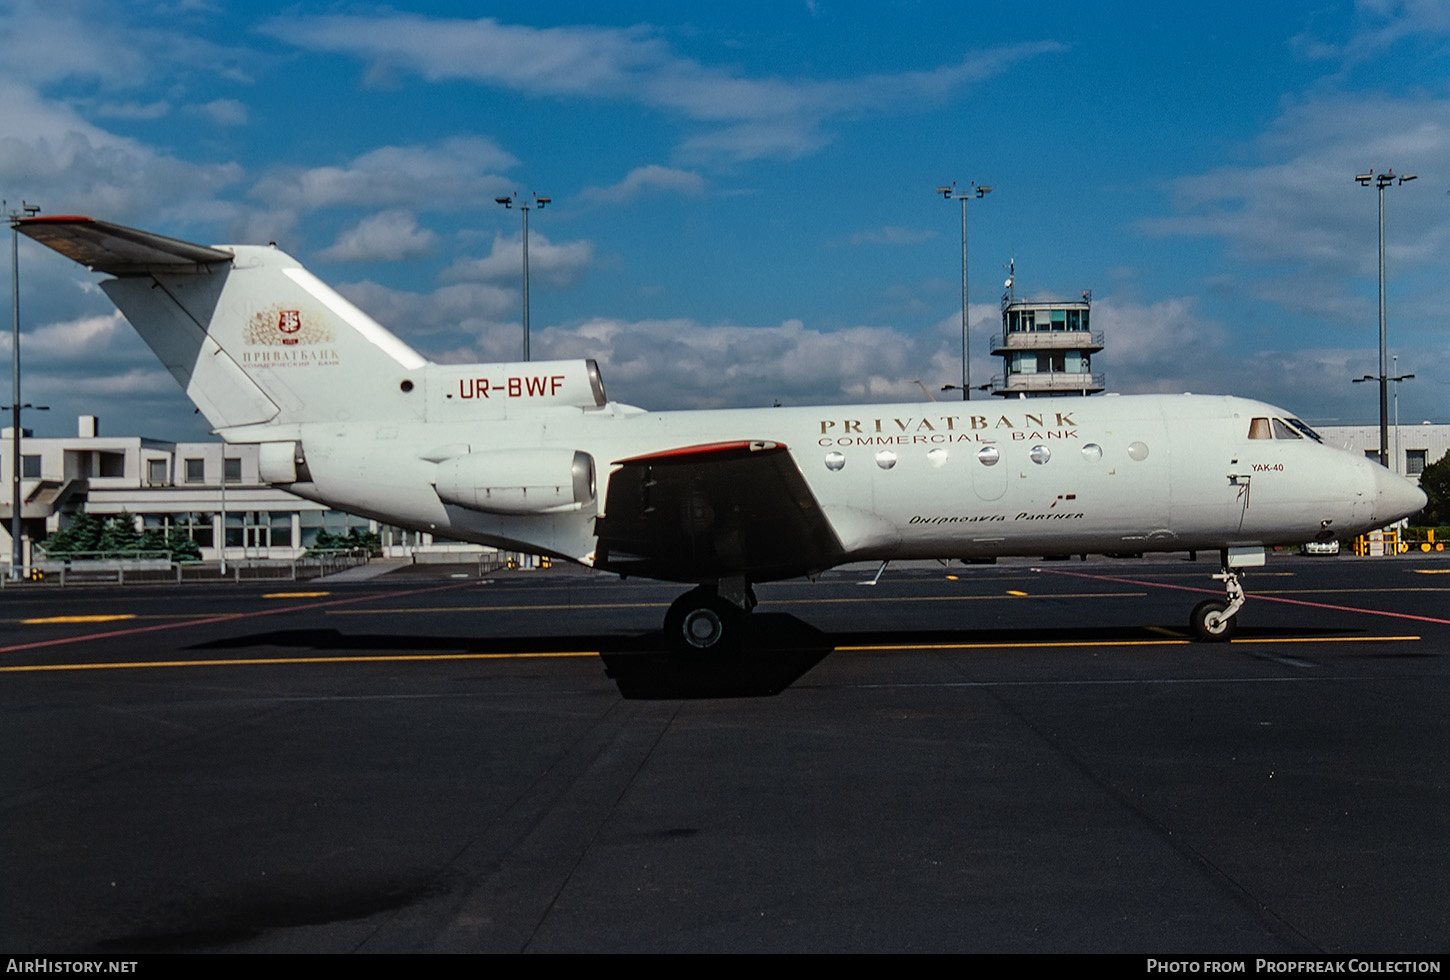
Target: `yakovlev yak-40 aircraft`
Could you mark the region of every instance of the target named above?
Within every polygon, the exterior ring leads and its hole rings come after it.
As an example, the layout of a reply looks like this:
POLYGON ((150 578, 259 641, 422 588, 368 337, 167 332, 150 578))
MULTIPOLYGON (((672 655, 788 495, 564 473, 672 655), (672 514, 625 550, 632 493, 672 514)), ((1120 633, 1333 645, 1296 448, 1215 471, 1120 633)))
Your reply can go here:
POLYGON ((431 363, 275 247, 236 245, 207 247, 84 217, 34 217, 17 222, 20 232, 110 277, 101 285, 227 443, 258 443, 262 480, 337 509, 445 537, 551 556, 618 573, 697 584, 669 608, 664 627, 673 646, 706 650, 727 647, 755 602, 754 583, 814 574, 847 561, 1217 549, 1226 599, 1201 602, 1190 618, 1200 638, 1227 639, 1244 600, 1239 568, 1264 564, 1264 546, 1349 537, 1419 511, 1427 499, 1417 487, 1369 460, 1324 445, 1309 427, 1273 405, 1229 396, 1157 395, 653 413, 608 400, 593 360, 456 365, 431 363))

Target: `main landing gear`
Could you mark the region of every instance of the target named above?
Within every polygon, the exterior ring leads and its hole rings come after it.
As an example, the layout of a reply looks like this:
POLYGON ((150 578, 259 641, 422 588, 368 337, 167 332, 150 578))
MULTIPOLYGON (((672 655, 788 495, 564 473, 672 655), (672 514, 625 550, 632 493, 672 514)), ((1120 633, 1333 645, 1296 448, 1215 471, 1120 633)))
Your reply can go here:
POLYGON ((1229 548, 1222 552, 1223 570, 1212 577, 1225 584, 1226 600, 1211 599, 1199 603, 1193 610, 1190 617, 1191 628, 1199 640, 1211 642, 1225 642, 1233 636, 1237 628, 1236 616, 1247 600, 1236 569, 1247 566, 1262 566, 1265 562, 1264 550, 1260 548, 1229 548))
POLYGON ((683 652, 720 652, 736 645, 745 625, 745 618, 757 603, 753 588, 742 579, 723 579, 717 584, 703 584, 681 596, 671 604, 664 621, 664 633, 671 648, 683 652))

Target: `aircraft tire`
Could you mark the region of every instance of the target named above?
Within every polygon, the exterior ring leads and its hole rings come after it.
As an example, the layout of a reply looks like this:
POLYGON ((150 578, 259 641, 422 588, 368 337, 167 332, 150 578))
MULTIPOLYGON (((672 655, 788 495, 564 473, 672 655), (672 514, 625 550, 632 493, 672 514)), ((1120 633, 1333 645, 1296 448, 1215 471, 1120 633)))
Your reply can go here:
POLYGON ((1225 600, 1206 600, 1196 605, 1189 620, 1194 633, 1199 640, 1207 642, 1227 642, 1236 631, 1237 625, 1236 616, 1225 617, 1221 615, 1228 606, 1225 600))
POLYGON ((684 653, 718 652, 729 648, 735 641, 744 612, 720 597, 712 587, 702 586, 683 595, 673 603, 666 615, 664 627, 666 638, 672 648, 684 653))

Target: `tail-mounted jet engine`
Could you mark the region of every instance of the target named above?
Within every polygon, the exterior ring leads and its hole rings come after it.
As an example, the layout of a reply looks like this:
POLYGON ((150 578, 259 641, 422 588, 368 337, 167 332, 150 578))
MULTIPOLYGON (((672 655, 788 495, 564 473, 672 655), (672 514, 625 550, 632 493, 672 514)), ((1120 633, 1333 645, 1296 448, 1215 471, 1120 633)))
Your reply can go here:
POLYGON ((445 502, 487 513, 513 515, 542 515, 576 511, 594 504, 596 496, 594 459, 586 452, 563 449, 516 449, 476 452, 446 459, 438 463, 435 487, 438 497, 445 502))

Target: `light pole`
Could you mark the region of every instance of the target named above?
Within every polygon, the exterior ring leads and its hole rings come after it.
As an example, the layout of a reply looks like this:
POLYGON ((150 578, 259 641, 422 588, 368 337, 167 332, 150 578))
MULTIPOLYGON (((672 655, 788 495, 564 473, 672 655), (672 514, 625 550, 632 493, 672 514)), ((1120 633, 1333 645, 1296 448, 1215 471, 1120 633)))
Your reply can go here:
POLYGON ((1379 305, 1379 415, 1380 437, 1379 451, 1381 464, 1387 468, 1389 464, 1388 431, 1388 383, 1386 329, 1384 189, 1388 186, 1405 183, 1418 178, 1415 174, 1395 176, 1392 170, 1376 175, 1372 170, 1356 175, 1354 179, 1362 186, 1375 186, 1378 191, 1378 251, 1379 305))
POLYGON ((947 200, 957 200, 961 202, 961 249, 962 295, 961 329, 962 333, 962 371, 961 388, 963 400, 969 400, 971 389, 969 372, 968 305, 968 241, 967 200, 972 197, 981 198, 992 191, 992 187, 973 185, 974 193, 957 193, 955 181, 951 186, 939 187, 935 190, 947 200))
POLYGON ((21 537, 22 519, 21 472, 21 396, 19 291, 18 268, 18 220, 38 214, 40 208, 23 202, 19 210, 7 209, 5 202, 0 201, 0 208, 4 208, 12 230, 12 400, 11 406, 12 430, 12 511, 11 532, 12 540, 11 579, 20 579, 22 558, 21 537))
POLYGON ((552 197, 542 197, 534 194, 532 203, 516 200, 517 196, 509 197, 497 197, 495 202, 507 208, 517 207, 522 213, 522 293, 523 361, 530 361, 529 270, 528 219, 530 210, 536 207, 542 209, 552 201, 552 197))
POLYGON ((1404 375, 1398 375, 1398 358, 1396 354, 1393 358, 1393 370, 1394 376, 1390 380, 1395 383, 1394 396, 1395 464, 1394 471, 1399 475, 1404 475, 1400 469, 1404 459, 1400 444, 1400 428, 1398 406, 1398 388, 1401 381, 1412 379, 1416 376, 1412 373, 1404 375))

